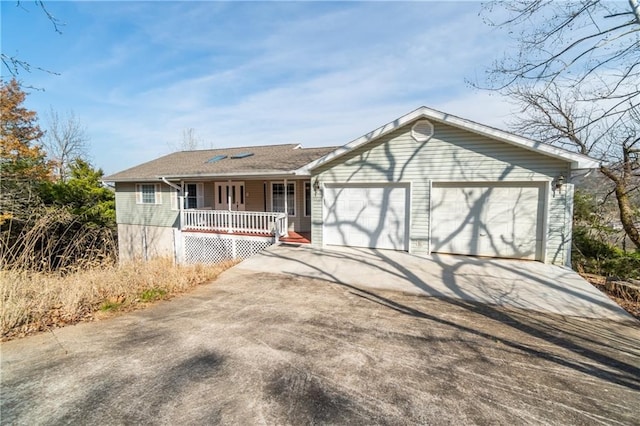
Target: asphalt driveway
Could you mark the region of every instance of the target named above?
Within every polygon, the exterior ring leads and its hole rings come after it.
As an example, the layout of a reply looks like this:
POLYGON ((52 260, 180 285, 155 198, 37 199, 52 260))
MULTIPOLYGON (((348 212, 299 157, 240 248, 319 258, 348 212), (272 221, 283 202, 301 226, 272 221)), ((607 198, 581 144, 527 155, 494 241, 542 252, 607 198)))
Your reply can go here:
POLYGON ((466 256, 437 254, 430 256, 418 256, 399 251, 344 247, 334 247, 330 249, 316 249, 306 245, 283 245, 274 246, 241 263, 239 269, 256 272, 279 272, 304 277, 325 279, 334 282, 380 290, 391 290, 426 296, 457 299, 513 308, 520 308, 540 312, 587 318, 601 318, 622 321, 635 321, 627 312, 571 269, 532 261, 470 257, 466 256))
POLYGON ((640 404, 640 330, 637 324, 601 319, 584 319, 490 305, 459 299, 423 297, 401 292, 378 290, 288 274, 264 273, 234 267, 215 281, 189 294, 122 317, 69 327, 2 344, 2 384, 1 423, 10 424, 414 424, 637 424, 640 404))

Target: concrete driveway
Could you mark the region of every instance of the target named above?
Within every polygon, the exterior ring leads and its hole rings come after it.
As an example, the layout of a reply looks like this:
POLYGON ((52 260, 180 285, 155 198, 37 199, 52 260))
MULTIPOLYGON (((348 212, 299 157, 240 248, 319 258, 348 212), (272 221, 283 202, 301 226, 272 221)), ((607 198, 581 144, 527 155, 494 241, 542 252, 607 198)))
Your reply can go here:
POLYGON ((286 274, 256 273, 234 267, 214 282, 186 295, 144 310, 108 320, 69 327, 2 344, 1 423, 14 425, 114 424, 364 424, 637 424, 640 404, 640 329, 634 324, 598 319, 583 319, 489 306, 456 299, 444 299, 368 289, 286 274))
POLYGON ((627 312, 571 269, 545 264, 538 262, 450 255, 415 256, 405 252, 339 247, 328 249, 315 249, 305 245, 282 245, 269 247, 269 249, 241 263, 237 268, 245 271, 262 272, 280 272, 302 277, 325 279, 333 282, 374 289, 399 291, 412 294, 450 298, 533 311, 588 318, 600 318, 636 322, 627 312))

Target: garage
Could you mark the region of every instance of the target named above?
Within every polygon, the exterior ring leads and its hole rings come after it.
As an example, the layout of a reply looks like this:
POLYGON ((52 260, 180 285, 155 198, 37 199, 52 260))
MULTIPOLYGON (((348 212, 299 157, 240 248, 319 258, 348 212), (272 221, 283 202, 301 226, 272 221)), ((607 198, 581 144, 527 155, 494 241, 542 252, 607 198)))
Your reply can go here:
POLYGON ((431 192, 431 252, 537 260, 543 260, 543 225, 544 210, 543 183, 434 183, 431 192))
POLYGON ((410 210, 409 205, 408 186, 402 185, 382 184, 378 185, 325 185, 323 200, 323 240, 325 245, 351 246, 384 249, 407 250, 408 219, 407 215, 410 210))

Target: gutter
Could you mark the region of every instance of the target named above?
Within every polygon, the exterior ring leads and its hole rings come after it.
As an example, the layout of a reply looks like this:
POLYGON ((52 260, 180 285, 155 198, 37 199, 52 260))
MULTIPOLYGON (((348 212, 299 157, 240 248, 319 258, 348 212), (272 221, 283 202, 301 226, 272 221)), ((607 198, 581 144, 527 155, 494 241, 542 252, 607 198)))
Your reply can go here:
POLYGON ((175 189, 180 192, 182 192, 182 188, 180 186, 170 182, 164 177, 160 177, 161 180, 169 186, 175 189))
POLYGON ((105 182, 137 183, 142 182, 151 182, 155 179, 159 179, 163 182, 172 187, 177 189, 174 183, 171 182, 167 179, 187 179, 191 180, 202 179, 218 179, 222 180, 237 179, 276 179, 291 178, 297 176, 310 176, 309 172, 303 170, 304 168, 288 171, 271 171, 236 173, 226 173, 212 174, 208 173, 196 174, 167 175, 161 176, 157 175, 153 177, 141 177, 118 179, 113 179, 105 180, 105 182))
MULTIPOLYGON (((173 176, 168 176, 160 177, 160 179, 204 179, 202 178, 211 179, 233 179, 254 178, 259 179, 264 177, 267 178, 282 178, 295 176, 295 171, 284 171, 266 172, 231 173, 207 174, 184 174, 173 176)), ((144 179, 137 179, 134 181, 141 181, 144 179)))

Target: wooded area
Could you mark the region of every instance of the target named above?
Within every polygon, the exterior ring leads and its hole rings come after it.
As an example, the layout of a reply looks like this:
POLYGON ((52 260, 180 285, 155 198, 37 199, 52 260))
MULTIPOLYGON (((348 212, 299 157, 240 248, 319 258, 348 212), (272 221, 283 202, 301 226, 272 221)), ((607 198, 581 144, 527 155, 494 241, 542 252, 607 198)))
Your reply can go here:
POLYGON ((77 121, 61 122, 58 118, 50 133, 41 130, 36 112, 26 109, 23 105, 27 95, 15 78, 7 82, 3 82, 0 91, 0 101, 2 117, 0 160, 0 258, 2 270, 15 269, 50 272, 72 271, 102 264, 114 264, 117 258, 114 192, 102 184, 102 170, 93 168, 85 158, 82 150, 70 150, 69 147, 78 147, 80 142, 86 142, 86 138, 78 132, 64 132, 59 130, 65 126, 77 126, 77 121), (43 138, 57 142, 45 146, 43 138), (60 161, 61 153, 65 161, 60 161))

